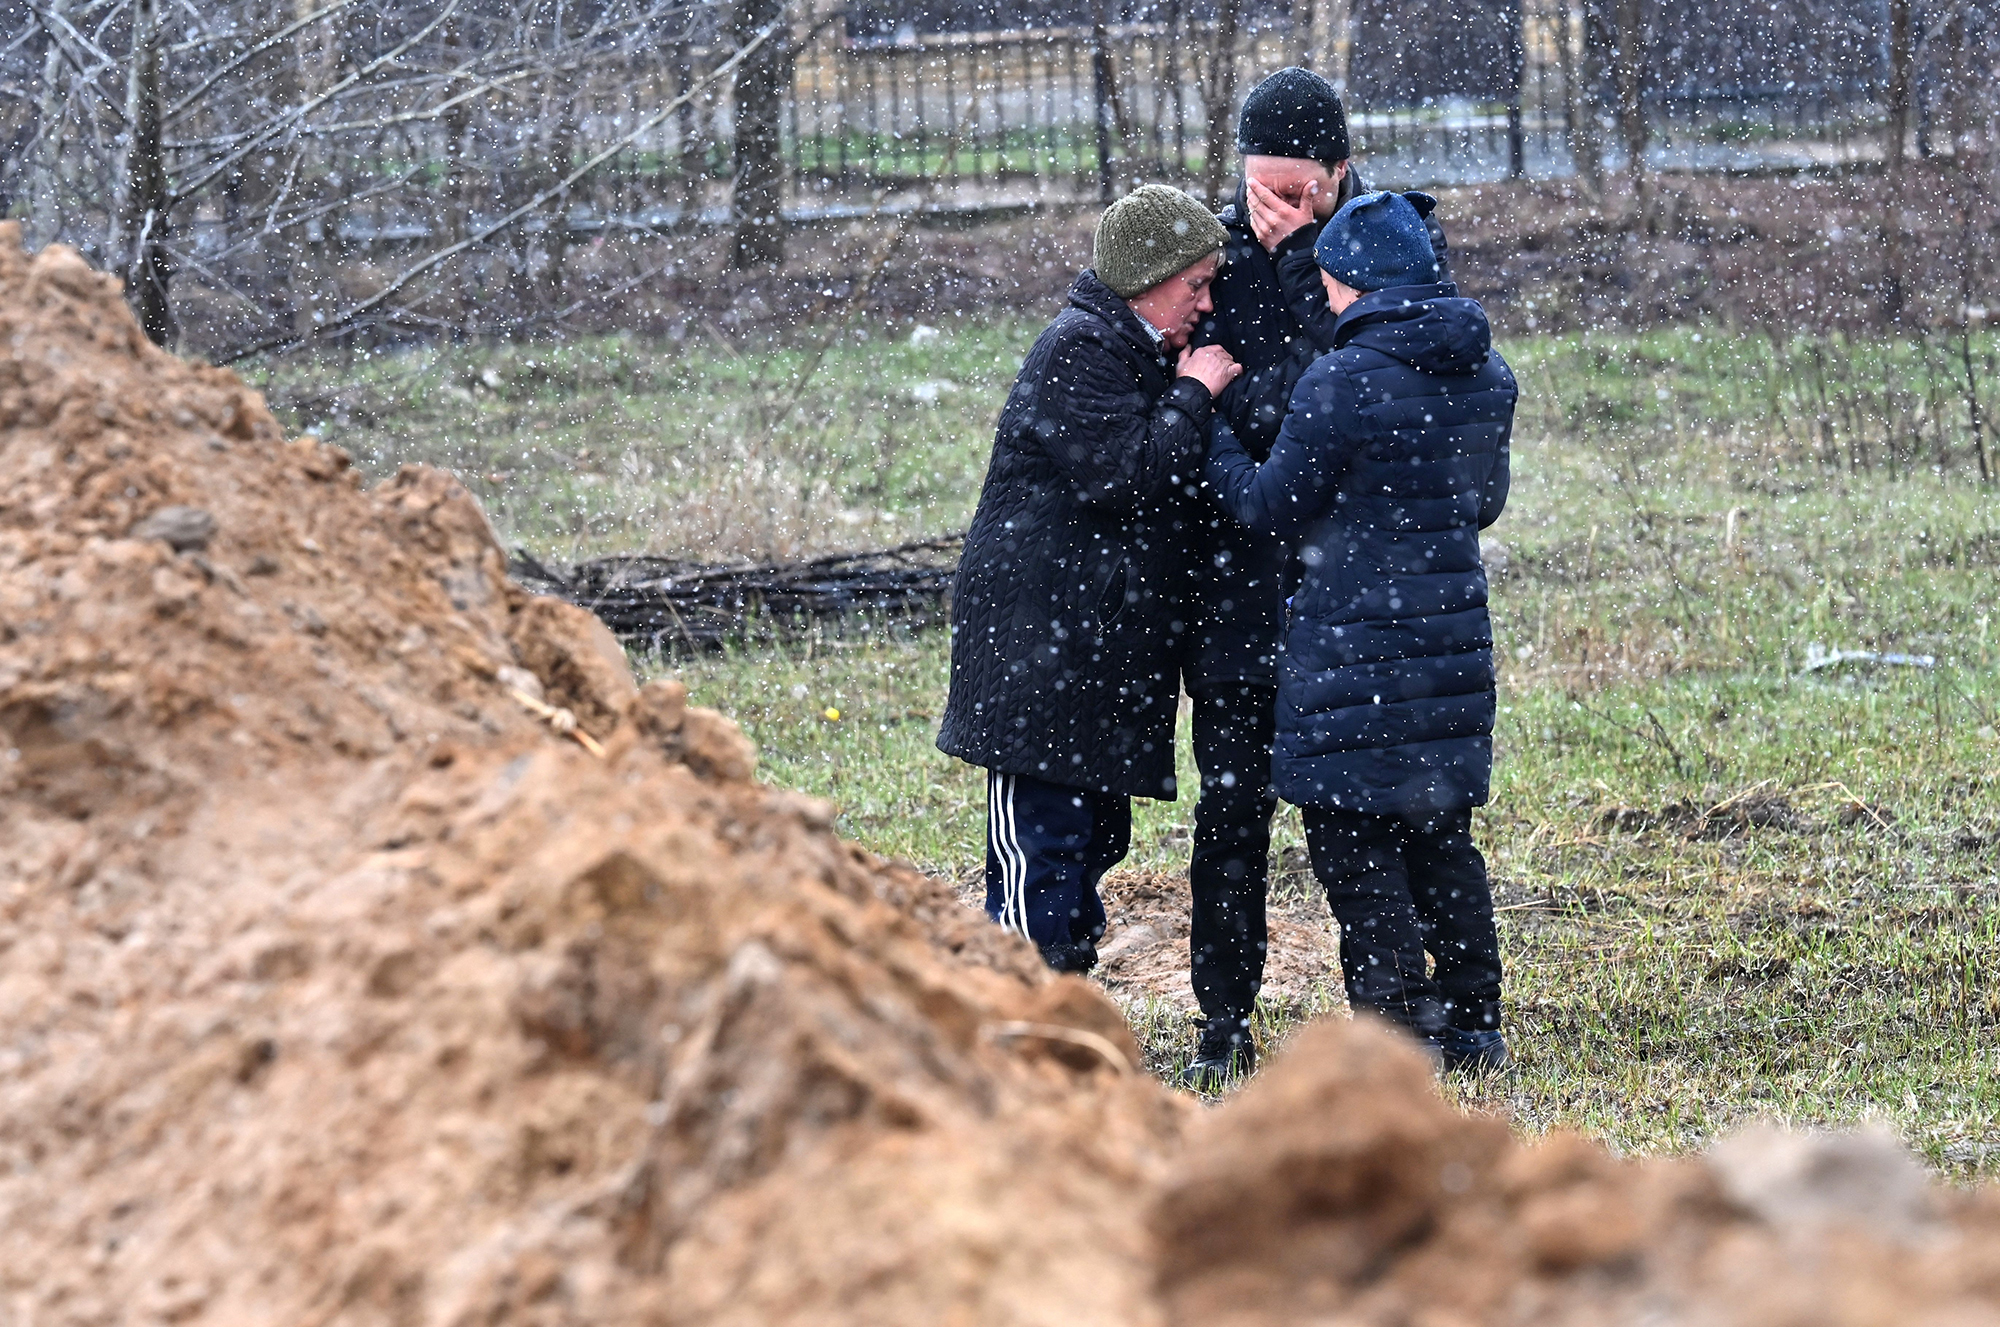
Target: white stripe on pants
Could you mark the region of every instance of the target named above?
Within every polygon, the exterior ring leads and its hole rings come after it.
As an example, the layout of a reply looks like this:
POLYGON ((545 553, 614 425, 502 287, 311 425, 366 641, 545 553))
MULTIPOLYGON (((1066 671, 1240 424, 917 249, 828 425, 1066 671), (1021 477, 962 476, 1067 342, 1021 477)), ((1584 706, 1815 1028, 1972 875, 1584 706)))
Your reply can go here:
POLYGON ((989 836, 1001 866, 1003 895, 1000 921, 1003 928, 1013 930, 1025 937, 1029 936, 1026 892, 1027 858, 1019 846, 1014 816, 1015 776, 989 770, 989 836))

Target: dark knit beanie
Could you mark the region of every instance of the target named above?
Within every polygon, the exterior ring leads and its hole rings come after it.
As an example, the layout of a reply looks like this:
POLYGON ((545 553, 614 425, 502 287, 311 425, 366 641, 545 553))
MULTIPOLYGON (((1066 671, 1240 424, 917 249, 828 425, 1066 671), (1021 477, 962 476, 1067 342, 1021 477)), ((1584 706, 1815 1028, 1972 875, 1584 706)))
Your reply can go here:
POLYGON ((1268 76, 1253 89, 1244 103, 1239 124, 1237 146, 1241 153, 1317 161, 1330 167, 1351 155, 1345 111, 1336 90, 1324 77, 1300 67, 1286 67, 1268 76))
POLYGON ((1437 283, 1442 276, 1424 219, 1436 204, 1430 196, 1414 192, 1407 194, 1384 191, 1358 195, 1340 208, 1323 226, 1313 253, 1322 271, 1355 290, 1369 292, 1397 286, 1437 283))
POLYGON ((1178 188, 1150 183, 1112 204, 1101 217, 1094 236, 1094 268, 1099 278, 1119 297, 1130 300, 1199 261, 1224 249, 1228 233, 1204 205, 1178 188))

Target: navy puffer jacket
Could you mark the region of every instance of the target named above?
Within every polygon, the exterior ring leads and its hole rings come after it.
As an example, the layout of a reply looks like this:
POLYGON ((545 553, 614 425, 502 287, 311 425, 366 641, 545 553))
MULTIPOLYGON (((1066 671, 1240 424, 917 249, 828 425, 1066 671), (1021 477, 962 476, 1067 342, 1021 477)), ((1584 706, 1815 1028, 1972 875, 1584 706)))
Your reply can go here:
POLYGON ((1292 545, 1302 572, 1280 660, 1274 776, 1279 794, 1289 802, 1425 820, 1441 812, 1485 803, 1488 797, 1495 698, 1491 632, 1477 532, 1499 517, 1509 488, 1509 437, 1518 386, 1497 352, 1482 308, 1447 284, 1394 288, 1365 295, 1338 317, 1332 352, 1318 359, 1299 381, 1271 456, 1259 467, 1225 426, 1217 428, 1205 474, 1219 504, 1246 527, 1274 535, 1292 545))
POLYGON ((1066 307, 1031 348, 1000 417, 987 476, 953 587, 951 686, 937 745, 948 754, 989 769, 1120 794, 1169 799, 1175 796, 1173 752, 1187 559, 1213 400, 1199 380, 1175 376, 1163 347, 1125 301, 1088 270, 1073 284, 1066 307))
MULTIPOLYGON (((1263 460, 1275 440, 1294 387, 1313 360, 1332 347, 1333 317, 1313 252, 1323 223, 1310 221, 1267 254, 1249 222, 1247 184, 1240 183, 1234 201, 1217 214, 1229 235, 1226 261, 1211 287, 1215 309, 1198 326, 1191 344, 1222 344, 1244 369, 1219 398, 1215 408, 1252 456, 1263 460)), ((1228 682, 1273 683, 1283 619, 1285 552, 1279 541, 1247 531, 1212 509, 1198 529, 1191 589, 1193 625, 1182 669, 1189 692, 1228 682)), ((1420 206, 1443 274, 1447 257, 1446 238, 1426 199, 1420 206)), ((1338 202, 1368 190, 1352 167, 1341 179, 1338 202)))

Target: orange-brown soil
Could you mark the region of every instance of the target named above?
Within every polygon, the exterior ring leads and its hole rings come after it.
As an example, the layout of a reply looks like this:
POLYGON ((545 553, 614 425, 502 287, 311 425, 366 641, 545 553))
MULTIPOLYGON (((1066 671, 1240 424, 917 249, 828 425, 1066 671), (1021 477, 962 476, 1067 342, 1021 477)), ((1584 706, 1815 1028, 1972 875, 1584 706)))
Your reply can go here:
POLYGON ((511 586, 481 511, 446 473, 413 469, 364 492, 336 450, 283 437, 257 396, 228 374, 178 361, 143 341, 110 281, 61 248, 29 258, 0 225, 0 1324, 337 1324, 2000 1323, 2000 1244, 1993 1200, 1937 1192, 1902 1154, 1878 1140, 1743 1139, 1706 1159, 1628 1164, 1573 1138, 1529 1146, 1440 1102, 1415 1054, 1383 1030, 1332 1020, 1303 1033, 1234 1101, 1207 1114, 1134 1070, 1138 1052, 1112 1004, 1086 982, 1053 976, 939 885, 838 840, 821 804, 755 783, 743 734, 666 681, 639 687, 594 619, 511 586))
MULTIPOLYGON (((1189 981, 1189 884, 1185 877, 1128 871, 1107 876, 1102 889, 1108 925, 1094 977, 1120 999, 1152 998, 1193 1011, 1194 997, 1189 981)), ((1309 1011, 1330 997, 1338 1003, 1340 987, 1336 938, 1324 899, 1296 889, 1274 889, 1268 905, 1268 947, 1261 999, 1296 1015, 1309 1011)))

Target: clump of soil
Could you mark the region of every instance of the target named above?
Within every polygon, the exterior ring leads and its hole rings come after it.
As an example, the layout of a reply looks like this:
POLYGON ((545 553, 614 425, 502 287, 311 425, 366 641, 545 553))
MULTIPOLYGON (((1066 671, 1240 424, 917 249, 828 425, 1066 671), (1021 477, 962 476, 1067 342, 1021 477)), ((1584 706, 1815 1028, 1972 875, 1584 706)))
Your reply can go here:
POLYGON ((595 620, 512 586, 480 510, 447 474, 413 469, 363 493, 336 450, 283 438, 259 399, 228 374, 178 362, 143 341, 112 283, 60 248, 27 259, 13 225, 0 225, 0 1299, 10 1323, 532 1324, 1605 1323, 2000 1322, 2000 1216, 1992 1199, 1939 1194, 1900 1151, 1868 1140, 1743 1139, 1708 1160, 1629 1165, 1573 1138, 1529 1146, 1440 1102, 1416 1053, 1383 1030, 1328 1021, 1301 1033, 1251 1087, 1188 1134, 1197 1109, 1134 1071, 1138 1052, 1113 1005, 1088 982, 1054 976, 940 885, 837 840, 823 804, 756 785, 744 735, 666 681, 637 687, 595 620))
POLYGON ((1989 1193, 1967 1196, 1941 1192, 1891 1138, 1745 1133, 1698 1159, 1623 1163, 1589 1141, 1562 1134, 1526 1146, 1497 1121, 1458 1114, 1429 1091, 1428 1067, 1386 1028, 1325 1022, 1301 1032, 1272 1066, 1192 1134, 1182 1164, 1154 1200, 1150 1223, 1159 1243, 1157 1285, 1170 1323, 1260 1327, 1316 1321, 1370 1327, 1398 1324, 1831 1324, 2000 1323, 2000 1203, 1989 1193))
POLYGON ((1615 805, 1603 807, 1594 816, 1599 830, 1637 833, 1656 828, 1672 829, 1691 841, 1734 839, 1758 830, 1798 833, 1809 831, 1811 824, 1783 794, 1752 790, 1713 804, 1682 799, 1654 809, 1615 805))

